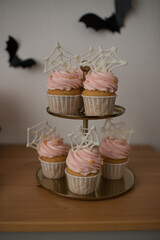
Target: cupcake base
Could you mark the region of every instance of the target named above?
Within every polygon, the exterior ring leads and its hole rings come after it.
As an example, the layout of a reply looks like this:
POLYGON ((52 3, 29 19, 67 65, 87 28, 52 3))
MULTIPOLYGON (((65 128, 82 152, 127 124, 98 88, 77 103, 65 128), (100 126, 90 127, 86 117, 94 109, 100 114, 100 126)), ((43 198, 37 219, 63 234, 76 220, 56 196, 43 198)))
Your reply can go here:
POLYGON ((49 162, 43 161, 40 157, 39 159, 40 161, 43 174, 46 178, 55 179, 59 179, 63 177, 64 177, 65 173, 64 172, 66 166, 66 162, 65 161, 63 162, 49 162))
POLYGON ((72 175, 67 172, 65 168, 65 171, 67 182, 68 187, 70 191, 76 194, 83 195, 88 195, 94 192, 97 186, 97 180, 99 176, 99 173, 96 174, 91 176, 87 176, 85 177, 72 175))
POLYGON ((109 163, 105 162, 103 163, 102 172, 102 176, 107 179, 112 180, 118 180, 123 178, 124 177, 124 173, 126 168, 126 166, 128 162, 127 160, 126 162, 115 164, 117 163, 109 163))
POLYGON ((115 105, 116 95, 114 96, 86 96, 82 95, 84 104, 85 112, 86 115, 89 116, 100 116, 109 115, 113 113, 114 105, 115 105))
POLYGON ((50 112, 51 112, 59 114, 70 115, 74 115, 78 113, 82 107, 82 102, 81 95, 53 95, 47 94, 48 98, 49 108, 50 112))

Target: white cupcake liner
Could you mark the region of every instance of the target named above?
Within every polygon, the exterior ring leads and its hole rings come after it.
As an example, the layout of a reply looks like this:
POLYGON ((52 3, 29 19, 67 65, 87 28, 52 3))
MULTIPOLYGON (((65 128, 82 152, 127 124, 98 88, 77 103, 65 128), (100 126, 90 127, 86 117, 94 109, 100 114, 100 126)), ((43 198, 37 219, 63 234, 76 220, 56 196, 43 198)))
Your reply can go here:
POLYGON ((51 112, 59 114, 73 115, 78 113, 78 112, 82 106, 82 102, 81 95, 53 95, 47 94, 48 97, 49 109, 51 112))
POLYGON ((105 178, 112 180, 116 180, 120 179, 124 177, 124 173, 126 168, 126 166, 128 162, 129 161, 127 161, 123 163, 119 163, 117 164, 104 162, 102 168, 102 176, 105 178))
POLYGON ((63 162, 48 162, 44 161, 39 158, 40 161, 43 174, 46 178, 54 179, 58 179, 63 177, 65 175, 64 171, 66 166, 66 162, 65 161, 63 162))
POLYGON ((95 96, 83 96, 82 94, 84 104, 85 112, 86 115, 89 116, 101 116, 108 115, 113 113, 113 109, 115 104, 115 101, 117 96, 101 96, 103 97, 95 96))
POLYGON ((96 188, 97 184, 97 180, 99 175, 99 173, 93 176, 84 177, 80 177, 72 175, 66 172, 66 169, 65 171, 66 177, 69 190, 74 193, 77 194, 83 195, 87 195, 94 192, 96 188))

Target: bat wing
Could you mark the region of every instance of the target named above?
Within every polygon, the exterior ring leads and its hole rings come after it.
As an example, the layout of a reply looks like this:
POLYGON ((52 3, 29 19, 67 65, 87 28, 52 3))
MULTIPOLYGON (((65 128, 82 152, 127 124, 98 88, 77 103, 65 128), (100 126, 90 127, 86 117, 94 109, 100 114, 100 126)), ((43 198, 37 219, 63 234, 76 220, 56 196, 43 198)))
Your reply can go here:
POLYGON ((115 13, 119 27, 122 28, 120 27, 124 26, 124 19, 129 10, 133 9, 132 8, 132 0, 115 0, 115 7, 116 13, 115 13))
POLYGON ((81 22, 85 23, 86 27, 90 27, 96 30, 97 32, 100 29, 105 29, 106 27, 106 21, 101 18, 95 14, 91 13, 89 13, 84 15, 78 20, 81 22))
POLYGON ((31 66, 36 65, 36 61, 35 60, 30 58, 31 59, 27 59, 23 61, 22 62, 21 66, 24 68, 29 67, 33 67, 31 66))
POLYGON ((20 67, 27 68, 25 67, 30 67, 36 64, 36 61, 30 58, 31 59, 21 60, 16 54, 18 48, 18 44, 14 38, 10 36, 9 35, 9 40, 5 43, 7 44, 6 51, 8 52, 9 56, 9 60, 10 66, 17 67, 22 66, 20 67))
POLYGON ((106 19, 106 28, 112 32, 120 32, 120 28, 118 23, 117 20, 116 16, 114 13, 111 17, 107 18, 106 19))
POLYGON ((7 44, 6 51, 8 52, 9 56, 9 61, 11 64, 11 62, 14 57, 16 53, 18 48, 18 44, 14 38, 10 36, 9 37, 9 38, 7 42, 5 43, 7 44))
POLYGON ((31 59, 22 60, 17 56, 15 55, 10 63, 10 66, 14 67, 18 67, 21 66, 23 68, 30 67, 34 65, 36 65, 36 61, 30 58, 31 59))

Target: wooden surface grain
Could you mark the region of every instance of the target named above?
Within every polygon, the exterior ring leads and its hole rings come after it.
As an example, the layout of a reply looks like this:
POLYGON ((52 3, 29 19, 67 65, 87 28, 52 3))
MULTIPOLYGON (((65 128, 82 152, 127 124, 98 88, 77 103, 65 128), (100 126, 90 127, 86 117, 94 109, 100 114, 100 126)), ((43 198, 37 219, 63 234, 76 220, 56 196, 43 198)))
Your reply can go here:
POLYGON ((35 176, 36 172, 40 165, 38 159, 37 153, 32 149, 27 148, 22 145, 2 145, 0 148, 0 231, 5 232, 52 232, 61 231, 99 231, 132 230, 160 230, 160 157, 151 146, 134 146, 130 157, 130 161, 128 165, 135 173, 136 177, 136 183, 134 188, 125 194, 115 198, 98 201, 86 201, 74 200, 61 197, 54 194, 41 187, 37 181, 35 176))

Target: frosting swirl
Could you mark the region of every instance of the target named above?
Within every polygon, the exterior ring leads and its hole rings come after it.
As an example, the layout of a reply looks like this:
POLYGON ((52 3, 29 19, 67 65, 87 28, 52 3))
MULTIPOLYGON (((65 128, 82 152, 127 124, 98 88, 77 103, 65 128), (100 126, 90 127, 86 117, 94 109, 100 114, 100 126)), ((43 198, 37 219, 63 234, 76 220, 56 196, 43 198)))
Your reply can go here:
POLYGON ((83 80, 83 72, 80 68, 76 73, 78 74, 79 79, 83 80))
POLYGON ((63 141, 63 139, 58 136, 54 136, 56 137, 51 137, 51 138, 45 141, 41 142, 38 148, 38 150, 37 150, 39 155, 45 157, 51 158, 53 157, 66 155, 68 152, 69 148, 68 144, 64 144, 63 141))
POLYGON ((108 138, 103 138, 100 145, 99 149, 101 154, 105 156, 106 157, 113 159, 123 159, 128 157, 130 150, 131 152, 131 147, 127 142, 125 139, 114 138, 110 138, 106 137, 108 138))
POLYGON ((67 157, 66 162, 67 165, 71 170, 81 174, 81 175, 86 176, 91 173, 96 173, 100 170, 101 164, 103 160, 97 147, 95 147, 91 149, 93 150, 84 149, 80 149, 75 152, 71 149, 70 150, 67 157))
POLYGON ((88 90, 95 90, 108 92, 112 93, 117 91, 118 87, 118 79, 110 72, 102 73, 104 72, 98 72, 88 71, 90 72, 86 75, 86 79, 83 84, 84 84, 84 88, 88 90))
POLYGON ((56 71, 52 73, 48 79, 48 81, 47 85, 48 89, 53 90, 59 89, 60 90, 66 90, 68 91, 72 89, 77 89, 82 87, 82 81, 80 77, 80 73, 74 72, 56 71))

